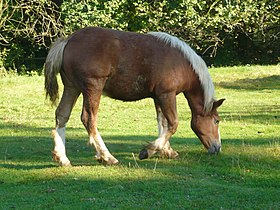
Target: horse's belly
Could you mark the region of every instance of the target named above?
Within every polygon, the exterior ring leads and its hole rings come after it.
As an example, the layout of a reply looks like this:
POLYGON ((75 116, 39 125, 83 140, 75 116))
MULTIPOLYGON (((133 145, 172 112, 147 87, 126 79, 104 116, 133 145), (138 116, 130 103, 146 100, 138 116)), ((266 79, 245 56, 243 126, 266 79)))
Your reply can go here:
POLYGON ((151 92, 148 87, 148 82, 146 78, 144 76, 140 75, 136 76, 134 79, 132 75, 128 75, 130 76, 119 78, 109 78, 106 83, 103 92, 106 95, 112 98, 125 101, 132 101, 139 100, 144 98, 151 97, 151 92))

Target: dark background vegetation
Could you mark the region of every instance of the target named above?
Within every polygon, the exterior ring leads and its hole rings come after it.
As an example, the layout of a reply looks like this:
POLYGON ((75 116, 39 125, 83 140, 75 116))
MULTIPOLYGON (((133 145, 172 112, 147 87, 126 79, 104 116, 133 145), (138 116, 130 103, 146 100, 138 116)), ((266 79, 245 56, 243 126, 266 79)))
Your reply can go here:
POLYGON ((271 0, 171 0, 112 0, 108 1, 94 0, 0 0, 0 69, 8 71, 15 70, 20 73, 28 72, 34 70, 41 72, 45 58, 50 45, 57 37, 69 35, 78 29, 87 26, 99 26, 128 31, 142 32, 155 31, 164 31, 181 38, 197 51, 206 61, 208 65, 219 66, 253 64, 275 64, 279 62, 280 56, 279 49, 280 19, 279 15, 280 5, 279 1, 271 0))

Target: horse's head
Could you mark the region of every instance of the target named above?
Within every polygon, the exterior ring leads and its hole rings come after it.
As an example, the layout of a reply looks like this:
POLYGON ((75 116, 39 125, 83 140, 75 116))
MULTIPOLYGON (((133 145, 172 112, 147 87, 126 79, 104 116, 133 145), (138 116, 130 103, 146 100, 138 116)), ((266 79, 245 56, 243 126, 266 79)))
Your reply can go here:
POLYGON ((217 110, 218 107, 222 105, 222 104, 225 99, 223 99, 213 102, 213 107, 211 111, 209 113, 202 115, 197 114, 192 116, 191 125, 192 130, 194 131, 201 141, 204 146, 208 149, 208 153, 212 154, 216 154, 220 152, 221 150, 221 142, 219 130, 219 121, 220 119, 217 110))

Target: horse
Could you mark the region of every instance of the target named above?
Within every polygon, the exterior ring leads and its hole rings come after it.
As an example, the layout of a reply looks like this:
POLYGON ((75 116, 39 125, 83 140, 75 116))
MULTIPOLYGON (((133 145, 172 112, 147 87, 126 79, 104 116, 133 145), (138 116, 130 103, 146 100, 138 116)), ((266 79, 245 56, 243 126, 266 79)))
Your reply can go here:
POLYGON ((117 100, 128 101, 135 101, 147 98, 152 98, 156 109, 158 129, 158 138, 144 147, 139 154, 139 159, 149 158, 156 153, 166 158, 178 158, 178 153, 172 149, 169 140, 176 131, 178 124, 178 119, 176 107, 176 94, 183 93, 192 112, 191 127, 210 154, 218 154, 221 149, 221 140, 219 130, 219 117, 217 109, 225 99, 216 100, 214 96, 214 86, 207 67, 204 61, 188 44, 176 37, 163 32, 151 32, 144 34, 97 27, 86 27, 75 32, 67 38, 60 38, 52 46, 47 56, 44 69, 46 97, 55 105, 59 97, 58 90, 57 74, 60 73, 64 88, 62 96, 55 113, 55 128, 52 132, 54 141, 53 159, 63 166, 72 165, 66 155, 65 142, 65 134, 66 124, 77 99, 82 93, 83 101, 81 120, 88 133, 89 139, 88 143, 96 149, 96 160, 107 165, 117 164, 118 160, 110 153, 97 129, 97 113, 102 94, 117 100))

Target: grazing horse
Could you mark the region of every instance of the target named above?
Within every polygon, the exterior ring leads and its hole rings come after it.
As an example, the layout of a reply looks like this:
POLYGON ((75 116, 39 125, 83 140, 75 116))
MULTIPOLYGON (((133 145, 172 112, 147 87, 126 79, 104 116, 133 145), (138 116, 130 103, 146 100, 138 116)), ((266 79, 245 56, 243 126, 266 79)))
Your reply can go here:
POLYGON ((178 119, 176 107, 176 95, 182 92, 188 101, 192 114, 191 127, 203 144, 207 148, 209 153, 218 153, 221 148, 221 141, 218 127, 219 119, 217 108, 223 103, 224 99, 214 100, 214 86, 206 65, 202 58, 195 53, 186 43, 166 33, 158 32, 152 32, 145 34, 133 33, 95 27, 87 27, 76 32, 66 39, 60 39, 55 42, 48 53, 45 65, 45 85, 46 95, 54 105, 58 98, 58 86, 56 75, 60 73, 64 87, 63 95, 56 110, 56 127, 53 131, 54 141, 53 158, 63 166, 71 165, 66 155, 65 144, 65 128, 73 107, 79 95, 83 94, 83 105, 81 119, 89 135, 89 144, 94 146, 96 150, 96 159, 105 164, 117 164, 118 160, 110 153, 97 129, 97 113, 102 93, 114 99, 125 101, 134 101, 149 97, 153 99, 157 115, 158 129, 158 138, 146 146, 139 154, 140 159, 148 158, 158 152, 164 157, 171 158, 176 158, 179 154, 170 147, 169 138, 175 133, 178 125, 178 119))

